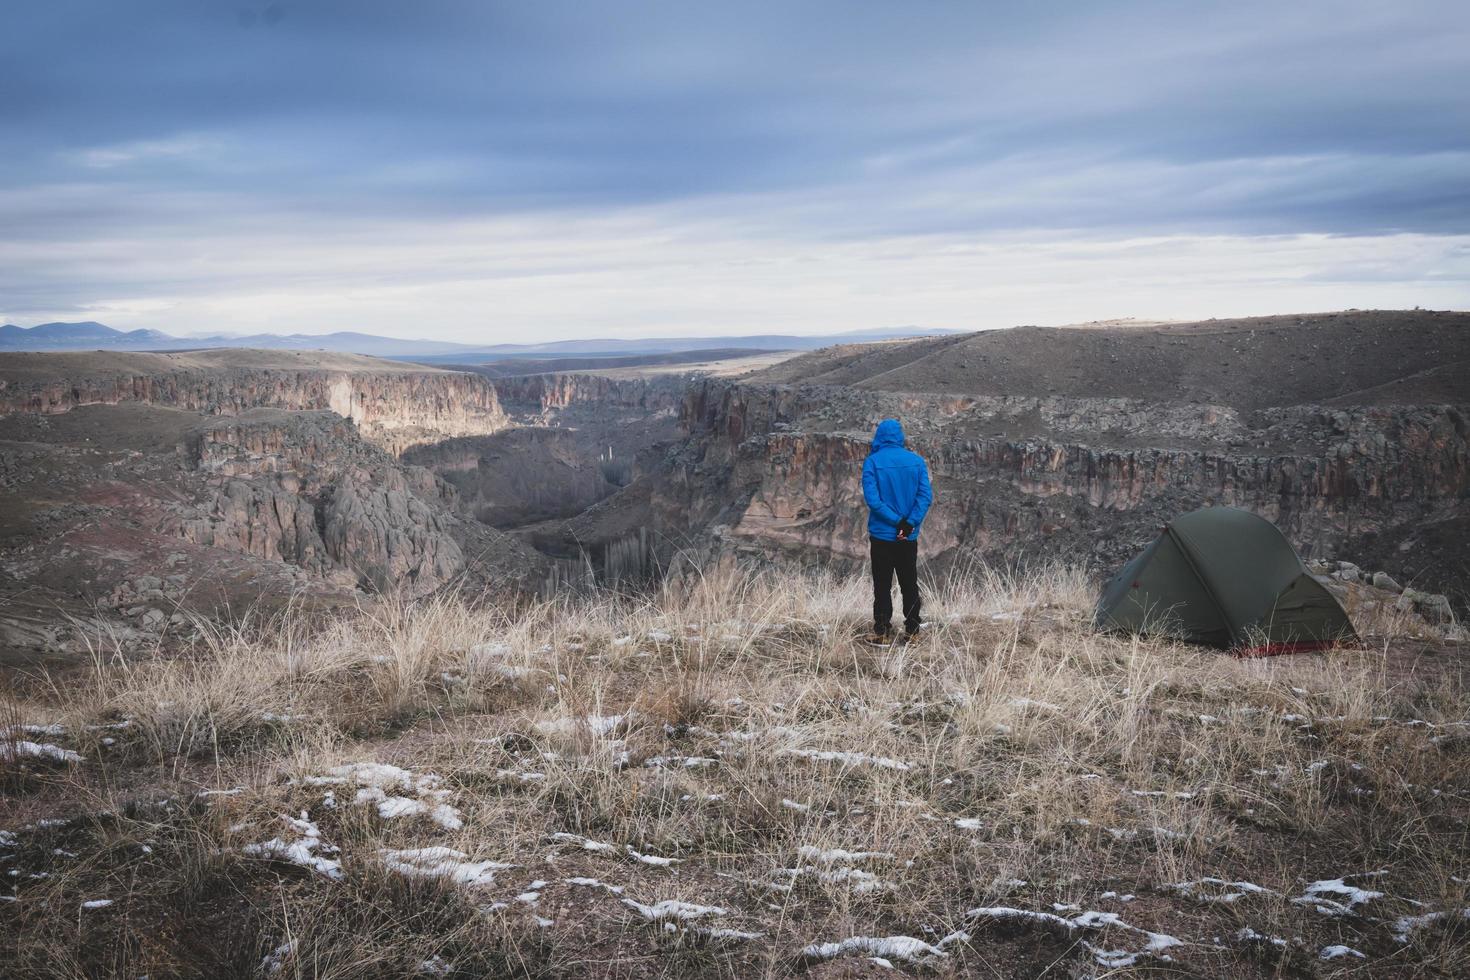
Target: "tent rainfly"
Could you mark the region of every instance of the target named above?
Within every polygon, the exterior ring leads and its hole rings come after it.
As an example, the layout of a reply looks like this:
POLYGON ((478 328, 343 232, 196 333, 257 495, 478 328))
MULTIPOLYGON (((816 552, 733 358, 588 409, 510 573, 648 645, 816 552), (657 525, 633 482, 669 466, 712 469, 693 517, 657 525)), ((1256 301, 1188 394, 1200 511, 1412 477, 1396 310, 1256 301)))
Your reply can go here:
POLYGON ((1334 597, 1310 575, 1289 543, 1271 522, 1245 511, 1224 507, 1209 507, 1183 515, 1166 526, 1154 542, 1105 585, 1094 620, 1099 628, 1137 632, 1157 632, 1191 642, 1235 650, 1244 655, 1263 655, 1321 649, 1357 639, 1349 618, 1334 597))

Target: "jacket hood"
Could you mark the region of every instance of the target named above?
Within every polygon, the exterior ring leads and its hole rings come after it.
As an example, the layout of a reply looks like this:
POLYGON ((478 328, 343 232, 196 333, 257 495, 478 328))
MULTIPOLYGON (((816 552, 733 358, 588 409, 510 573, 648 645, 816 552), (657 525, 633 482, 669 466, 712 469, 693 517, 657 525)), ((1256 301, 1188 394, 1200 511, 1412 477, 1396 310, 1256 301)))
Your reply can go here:
POLYGON ((900 423, 895 419, 885 419, 877 425, 871 445, 873 451, 883 448, 895 446, 902 447, 905 443, 905 437, 900 423))

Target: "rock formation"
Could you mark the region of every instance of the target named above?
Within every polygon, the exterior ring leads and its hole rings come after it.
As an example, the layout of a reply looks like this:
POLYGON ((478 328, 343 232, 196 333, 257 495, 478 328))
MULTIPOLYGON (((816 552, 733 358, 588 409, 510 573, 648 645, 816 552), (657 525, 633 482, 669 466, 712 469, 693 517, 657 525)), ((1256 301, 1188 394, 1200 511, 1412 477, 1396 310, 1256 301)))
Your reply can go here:
POLYGON ((635 410, 640 416, 677 415, 683 402, 686 377, 678 375, 655 376, 650 378, 622 379, 590 374, 566 373, 548 373, 494 379, 493 384, 500 401, 521 411, 539 411, 542 415, 578 406, 596 406, 599 411, 615 410, 635 410))
POLYGON ((910 443, 929 460, 940 501, 925 529, 924 548, 941 559, 972 551, 986 555, 1089 556, 1105 563, 1129 554, 1140 534, 1180 511, 1212 503, 1243 507, 1269 517, 1306 553, 1347 554, 1366 537, 1408 540, 1425 526, 1457 514, 1470 491, 1470 448, 1463 409, 1452 406, 1388 406, 1333 410, 1305 407, 1263 410, 1244 419, 1225 406, 1158 409, 1120 399, 957 399, 707 381, 691 388, 684 418, 702 447, 682 464, 708 473, 716 460, 728 469, 727 507, 718 519, 732 536, 755 549, 860 558, 864 553, 863 504, 857 478, 874 422, 889 415, 910 420, 910 443), (1035 426, 1035 434, 1005 433, 1035 426))
MULTIPOLYGON (((211 415, 130 402, 79 407, 63 414, 11 414, 0 421, 0 601, 22 598, 54 610, 76 606, 71 622, 94 622, 97 633, 139 643, 161 632, 188 628, 188 614, 237 615, 258 606, 268 610, 298 595, 317 605, 351 601, 361 591, 397 591, 419 597, 452 583, 512 590, 537 587, 544 577, 545 560, 502 534, 458 514, 456 490, 425 469, 403 463, 363 437, 354 422, 331 411, 244 410, 238 414, 211 415), (110 608, 126 625, 96 618, 110 608)), ((90 640, 73 632, 40 631, 0 613, 0 639, 52 649, 81 649, 90 640)))
POLYGON ((864 510, 858 476, 874 424, 884 416, 903 419, 913 447, 928 457, 938 494, 921 545, 937 568, 977 557, 1006 564, 1056 558, 1107 569, 1134 553, 1174 514, 1210 504, 1244 507, 1269 518, 1306 555, 1363 555, 1401 580, 1463 598, 1470 583, 1470 442, 1466 390, 1437 367, 1470 357, 1470 315, 1401 313, 1282 318, 1124 331, 1008 331, 916 342, 854 346, 798 357, 747 381, 700 379, 689 383, 681 415, 688 437, 663 468, 569 523, 568 534, 591 544, 619 540, 643 525, 688 543, 688 528, 704 528, 703 546, 757 560, 854 565, 866 556, 864 510), (1192 385, 1180 388, 1168 376, 1188 364, 1192 385), (1364 352, 1365 364, 1343 359, 1343 350, 1364 352), (801 383, 806 375, 842 383, 801 383), (1122 380, 1115 363, 1132 365, 1122 380))
POLYGON ((212 476, 202 509, 206 515, 185 522, 180 530, 188 541, 288 562, 322 575, 341 569, 351 573, 350 583, 380 589, 405 588, 414 593, 434 589, 464 569, 464 558, 453 536, 454 491, 424 469, 404 466, 361 440, 350 421, 326 412, 288 413, 270 412, 219 421, 202 428, 192 446, 199 471, 212 476))
POLYGON ((234 415, 258 407, 303 411, 330 410, 357 423, 363 435, 395 455, 410 447, 455 436, 486 434, 508 425, 492 384, 480 376, 348 355, 303 355, 292 352, 204 351, 177 355, 137 354, 18 354, 6 356, 8 370, 0 374, 0 411, 57 414, 85 405, 133 402, 184 409, 214 415, 234 415), (230 353, 253 356, 231 358, 230 353))

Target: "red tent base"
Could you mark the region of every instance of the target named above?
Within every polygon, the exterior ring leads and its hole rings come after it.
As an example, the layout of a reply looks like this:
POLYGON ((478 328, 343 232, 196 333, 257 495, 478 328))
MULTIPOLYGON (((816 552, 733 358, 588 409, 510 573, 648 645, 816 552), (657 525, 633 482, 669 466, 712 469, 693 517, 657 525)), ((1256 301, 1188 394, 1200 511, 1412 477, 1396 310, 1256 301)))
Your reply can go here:
POLYGON ((1311 641, 1275 642, 1247 648, 1237 648, 1231 651, 1236 658, 1255 658, 1307 652, 1316 652, 1334 648, 1340 645, 1337 641, 1311 641))

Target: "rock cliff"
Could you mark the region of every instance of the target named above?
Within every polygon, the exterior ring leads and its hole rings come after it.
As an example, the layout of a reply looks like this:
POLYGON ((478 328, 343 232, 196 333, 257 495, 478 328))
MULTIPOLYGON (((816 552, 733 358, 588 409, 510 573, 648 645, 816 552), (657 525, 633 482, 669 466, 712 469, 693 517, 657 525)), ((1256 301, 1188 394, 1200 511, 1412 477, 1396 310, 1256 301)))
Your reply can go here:
POLYGON ((1335 409, 1301 406, 1257 411, 1244 417, 1224 406, 1149 406, 1124 399, 962 398, 854 392, 850 389, 747 385, 708 381, 690 388, 684 417, 701 449, 686 453, 684 467, 724 462, 734 503, 723 512, 729 535, 761 551, 790 549, 854 558, 863 554, 864 512, 858 478, 873 423, 890 415, 910 420, 910 444, 928 459, 940 500, 924 530, 925 551, 950 558, 972 550, 992 556, 1088 554, 1105 563, 1123 558, 1157 523, 1182 510, 1213 503, 1243 507, 1270 518, 1307 554, 1349 554, 1372 539, 1409 543, 1398 559, 1410 577, 1433 573, 1413 566, 1412 543, 1429 528, 1460 513, 1470 495, 1470 443, 1463 406, 1375 406, 1335 409))
POLYGON ((494 379, 492 383, 501 401, 522 411, 549 413, 582 405, 593 405, 603 409, 631 409, 647 415, 677 415, 684 400, 685 377, 677 375, 647 378, 625 379, 585 373, 549 373, 494 379))
POLYGON ((454 537, 453 490, 422 468, 401 465, 375 446, 365 444, 350 421, 330 412, 251 412, 242 417, 213 422, 198 432, 190 447, 196 468, 206 477, 206 492, 196 505, 205 515, 182 521, 181 536, 197 544, 231 549, 264 558, 286 561, 320 575, 351 574, 350 583, 377 589, 403 588, 415 594, 434 589, 465 569, 465 560, 454 537))
MULTIPOLYGON (((679 416, 685 398, 686 377, 664 376, 642 379, 615 379, 597 375, 568 373, 494 379, 501 405, 515 427, 492 435, 447 440, 406 452, 404 459, 429 468, 460 491, 461 510, 497 528, 516 528, 575 515, 645 474, 662 468, 665 449, 683 437, 679 416)), ((534 539, 558 554, 578 554, 574 540, 552 545, 543 535, 534 539)))
POLYGON ((770 384, 702 379, 689 383, 681 415, 688 437, 664 468, 574 520, 570 533, 585 542, 614 541, 644 526, 669 532, 702 527, 716 551, 764 560, 810 564, 855 564, 866 558, 866 515, 859 478, 874 424, 885 416, 904 419, 911 446, 928 459, 938 498, 921 538, 923 551, 938 568, 975 557, 1005 564, 1053 557, 1109 569, 1133 554, 1173 515, 1211 503, 1241 507, 1269 517, 1306 556, 1367 555, 1404 580, 1463 595, 1470 569, 1444 559, 1443 538, 1452 535, 1468 554, 1464 516, 1470 495, 1470 438, 1465 405, 1282 406, 1249 411, 1225 405, 1066 396, 988 396, 884 391, 842 386, 770 384))
POLYGON ((354 421, 364 436, 395 455, 412 446, 456 436, 484 435, 509 425, 492 385, 479 375, 426 368, 349 355, 302 356, 291 352, 209 351, 175 355, 133 354, 90 355, 60 354, 10 355, 0 376, 0 412, 62 413, 84 405, 132 402, 184 409, 214 415, 235 415, 256 407, 302 411, 329 410, 354 421))
POLYGON ((578 431, 561 427, 523 426, 490 436, 453 439, 407 451, 403 460, 429 469, 457 490, 461 511, 497 528, 509 528, 574 515, 615 492, 625 482, 621 458, 597 438, 583 438, 578 431))
MULTIPOLYGON (((36 607, 68 610, 69 621, 97 621, 93 631, 139 643, 155 642, 158 634, 189 627, 189 614, 235 615, 302 597, 316 605, 353 601, 360 591, 400 591, 418 597, 450 584, 513 590, 540 586, 547 562, 515 541, 457 512, 458 493, 422 467, 407 465, 363 437, 352 420, 329 411, 244 410, 238 414, 202 417, 194 411, 125 402, 82 406, 61 414, 17 413, 0 417, 0 610, 22 599, 36 607)), ((64 649, 94 641, 67 630, 11 628, 28 623, 0 612, 0 636, 64 649)))

